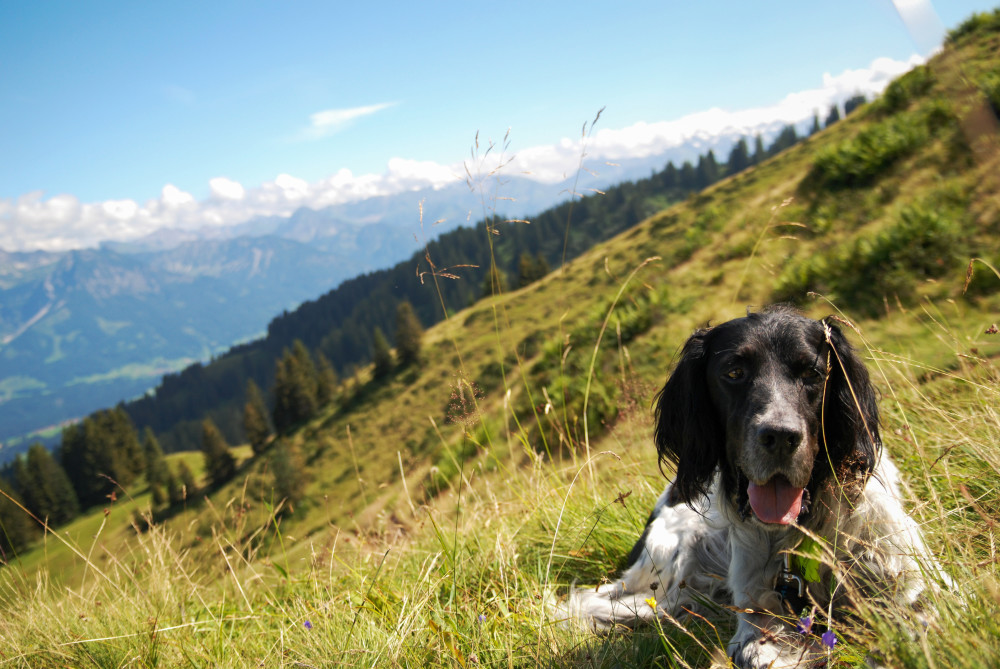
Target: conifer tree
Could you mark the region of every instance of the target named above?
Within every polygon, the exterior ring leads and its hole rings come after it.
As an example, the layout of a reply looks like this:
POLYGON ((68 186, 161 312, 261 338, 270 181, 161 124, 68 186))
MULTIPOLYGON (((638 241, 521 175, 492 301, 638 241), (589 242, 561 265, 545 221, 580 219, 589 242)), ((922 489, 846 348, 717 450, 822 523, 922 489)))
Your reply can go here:
POLYGON ((392 353, 387 340, 381 329, 382 328, 376 327, 373 333, 372 343, 373 351, 373 378, 378 379, 383 378, 391 372, 393 364, 392 353))
POLYGON ((75 490, 81 506, 85 507, 101 503, 117 484, 125 488, 146 468, 141 447, 130 419, 121 406, 114 409, 98 411, 84 419, 81 423, 67 427, 63 430, 60 452, 60 461, 75 490))
POLYGON ((168 471, 168 476, 164 485, 164 490, 166 494, 169 505, 173 505, 181 503, 184 499, 186 492, 179 476, 173 473, 168 471))
POLYGON ((146 468, 146 475, 148 483, 152 486, 157 484, 161 485, 165 484, 170 473, 160 445, 152 429, 147 426, 143 432, 143 440, 142 445, 146 468))
POLYGON ((809 134, 810 136, 815 134, 821 130, 818 114, 814 113, 813 119, 813 123, 810 129, 809 134))
POLYGON ((747 143, 745 138, 741 138, 731 149, 727 163, 727 174, 732 175, 740 172, 750 166, 750 158, 747 143))
POLYGON ((719 171, 717 162, 713 151, 709 149, 708 153, 699 157, 698 165, 696 171, 697 177, 697 185, 698 189, 702 189, 716 182, 719 177, 719 171))
POLYGON ((690 191, 697 190, 698 187, 696 170, 690 161, 685 161, 681 167, 678 176, 678 184, 681 189, 685 191, 690 191))
POLYGON ((177 501, 182 501, 195 494, 198 490, 198 485, 193 473, 185 461, 181 460, 178 466, 177 477, 179 484, 179 497, 177 501))
POLYGON ((495 264, 491 264, 490 268, 485 276, 481 295, 485 297, 502 294, 508 288, 506 273, 495 264))
POLYGON ((169 496, 165 487, 157 482, 150 485, 151 499, 151 505, 154 509, 158 509, 168 505, 170 501, 169 496))
POLYGON ((846 116, 851 114, 855 110, 866 103, 867 99, 864 94, 858 93, 845 100, 844 105, 844 115, 846 116))
POLYGON ((231 479, 236 474, 236 463, 230 451, 228 444, 214 423, 210 418, 205 418, 202 423, 202 450, 205 460, 205 470, 210 481, 215 485, 219 485, 231 479))
POLYGON ((396 351, 400 364, 405 367, 418 361, 422 344, 423 328, 410 302, 404 301, 397 306, 396 321, 396 351))
POLYGON ((314 416, 318 408, 318 384, 317 373, 310 354, 301 340, 295 340, 291 351, 286 349, 276 365, 274 395, 275 393, 275 406, 272 415, 275 427, 279 431, 284 431, 314 416))
POLYGON ((825 121, 825 127, 829 127, 840 120, 840 114, 837 104, 832 105, 828 114, 825 121))
POLYGON ((243 419, 243 426, 245 435, 254 453, 259 454, 264 451, 271 433, 264 401, 259 388, 252 378, 247 383, 243 419))
POLYGON ((23 461, 19 460, 15 463, 15 473, 16 485, 26 507, 41 520, 46 520, 53 525, 59 525, 68 521, 77 516, 80 510, 78 498, 65 471, 47 449, 39 442, 30 447, 23 461))
POLYGON ((4 479, 0 478, 0 532, 0 566, 14 558, 16 554, 28 546, 39 534, 38 525, 17 504, 24 504, 18 493, 4 479))
POLYGON ((299 448, 282 439, 275 448, 271 464, 276 498, 285 500, 290 507, 302 499, 309 479, 305 463, 299 448))
POLYGON ((755 137, 754 146, 754 152, 752 158, 752 163, 756 165, 767 159, 767 153, 764 147, 762 136, 758 133, 755 137))
POLYGON ((318 352, 316 356, 317 392, 317 403, 321 406, 326 406, 334 399, 339 381, 335 370, 332 364, 329 360, 322 352, 318 352))

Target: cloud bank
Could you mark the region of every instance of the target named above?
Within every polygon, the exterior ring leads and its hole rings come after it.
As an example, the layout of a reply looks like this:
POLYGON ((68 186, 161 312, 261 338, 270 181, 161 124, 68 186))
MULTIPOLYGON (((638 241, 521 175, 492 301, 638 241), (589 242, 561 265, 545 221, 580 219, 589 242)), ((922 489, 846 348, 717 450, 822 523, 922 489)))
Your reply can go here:
MULTIPOLYGON (((425 188, 438 188, 465 179, 465 167, 461 162, 449 165, 393 157, 382 174, 355 175, 345 168, 324 179, 312 183, 285 173, 252 188, 222 175, 209 180, 210 196, 201 200, 169 183, 163 186, 160 196, 141 204, 129 199, 82 204, 74 195, 60 194, 47 198, 40 190, 12 199, 0 199, 0 249, 11 251, 59 251, 97 246, 102 240, 131 241, 165 228, 188 230, 241 223, 258 216, 288 216, 301 207, 320 208, 347 202, 425 188)), ((825 74, 820 87, 791 94, 772 106, 732 111, 714 108, 671 121, 641 122, 619 129, 601 129, 586 140, 588 160, 619 160, 660 155, 693 139, 730 135, 752 135, 772 123, 802 123, 818 113, 823 119, 830 107, 859 92, 869 97, 879 94, 891 80, 924 60, 915 55, 907 61, 877 59, 867 68, 847 71, 835 76, 825 74)), ((506 170, 517 171, 543 182, 558 183, 576 170, 582 149, 582 138, 564 139, 553 145, 527 148, 518 152, 506 170)), ((375 113, 395 103, 317 112, 306 130, 318 138, 334 132, 355 119, 375 113)))

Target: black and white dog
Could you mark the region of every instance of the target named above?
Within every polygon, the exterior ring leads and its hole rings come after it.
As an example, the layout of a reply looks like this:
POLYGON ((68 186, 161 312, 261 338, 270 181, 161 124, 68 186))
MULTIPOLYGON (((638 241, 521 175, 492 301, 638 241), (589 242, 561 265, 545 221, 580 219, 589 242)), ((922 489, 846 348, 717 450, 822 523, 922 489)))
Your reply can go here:
POLYGON ((696 332, 686 341, 680 360, 656 401, 655 439, 660 461, 676 466, 676 476, 659 498, 619 580, 592 590, 574 589, 566 603, 570 616, 600 630, 666 614, 676 617, 706 608, 706 601, 736 609, 738 627, 726 651, 740 667, 793 666, 815 660, 820 647, 796 631, 795 623, 804 609, 824 613, 864 597, 915 606, 929 584, 924 568, 939 576, 916 523, 902 508, 898 470, 881 450, 877 397, 864 364, 831 319, 814 321, 787 307, 775 307, 696 332))

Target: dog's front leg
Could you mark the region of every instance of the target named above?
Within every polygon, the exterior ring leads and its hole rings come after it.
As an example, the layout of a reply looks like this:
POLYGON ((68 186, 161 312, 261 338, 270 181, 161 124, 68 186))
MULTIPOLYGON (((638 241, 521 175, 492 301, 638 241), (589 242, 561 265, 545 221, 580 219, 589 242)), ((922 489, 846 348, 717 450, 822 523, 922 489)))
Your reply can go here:
POLYGON ((777 549, 770 535, 752 528, 742 528, 740 532, 730 531, 731 559, 728 579, 738 617, 737 631, 727 646, 728 655, 738 667, 748 668, 809 666, 816 659, 815 650, 808 646, 800 634, 785 620, 781 598, 774 586, 781 564, 780 558, 776 561, 777 549))

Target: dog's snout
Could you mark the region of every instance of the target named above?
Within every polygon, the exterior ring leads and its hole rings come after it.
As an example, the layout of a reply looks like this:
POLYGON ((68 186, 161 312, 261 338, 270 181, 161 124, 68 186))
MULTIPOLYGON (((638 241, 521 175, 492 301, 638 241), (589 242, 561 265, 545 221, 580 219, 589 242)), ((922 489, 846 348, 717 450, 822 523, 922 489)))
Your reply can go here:
POLYGON ((803 433, 799 430, 788 426, 771 424, 760 426, 757 430, 757 440, 759 445, 776 454, 790 454, 796 450, 803 440, 803 433))

